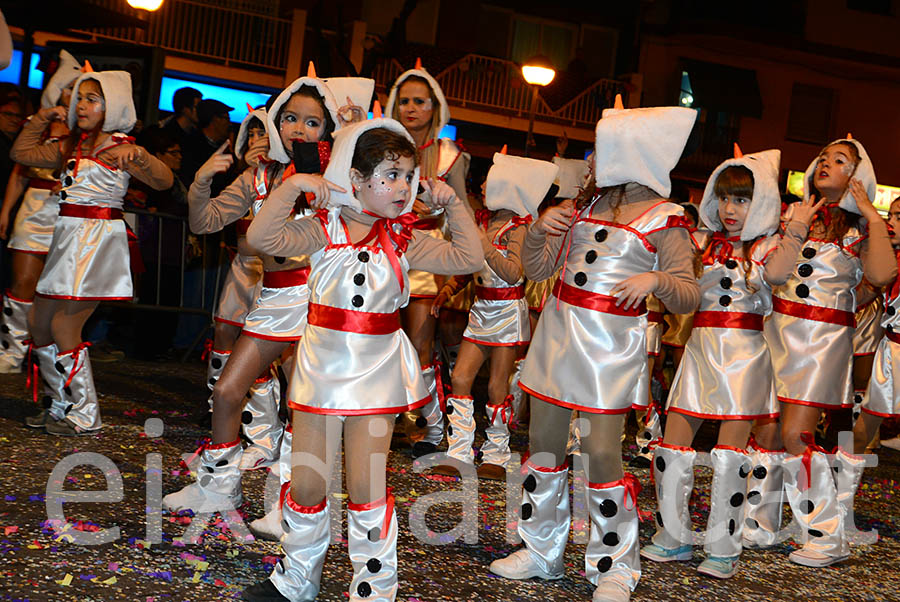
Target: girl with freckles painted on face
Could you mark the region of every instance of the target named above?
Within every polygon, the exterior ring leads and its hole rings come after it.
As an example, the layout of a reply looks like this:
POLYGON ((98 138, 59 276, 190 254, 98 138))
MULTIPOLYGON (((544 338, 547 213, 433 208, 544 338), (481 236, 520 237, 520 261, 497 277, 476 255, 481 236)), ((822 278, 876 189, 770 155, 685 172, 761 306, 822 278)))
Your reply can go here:
MULTIPOLYGON (((278 416, 279 393, 269 365, 291 344, 301 339, 305 325, 308 290, 309 258, 304 255, 280 256, 261 252, 241 239, 238 251, 243 255, 259 255, 263 264, 262 287, 254 307, 245 317, 241 334, 230 353, 214 348, 211 362, 218 360, 224 367, 212 391, 212 440, 201 448, 197 481, 163 499, 164 507, 172 511, 189 509, 197 513, 232 509, 242 504, 241 471, 270 466, 279 456, 284 427, 278 416), (252 431, 251 446, 243 450, 238 435, 242 422, 252 431)), ((222 148, 199 169, 188 194, 190 230, 198 234, 215 232, 248 214, 256 215, 272 192, 295 172, 320 174, 329 160, 331 134, 342 125, 336 100, 325 82, 312 74, 295 81, 279 94, 267 111, 265 118, 268 137, 246 152, 252 158, 268 142, 268 159, 260 160, 258 166, 249 168, 216 198, 210 199, 210 184, 214 175, 229 168, 234 158, 222 148)), ((295 195, 294 220, 311 212, 307 195, 295 195)))
POLYGON ((809 236, 786 283, 773 289, 773 312, 764 329, 770 347, 776 379, 776 393, 781 405, 781 425, 771 419, 757 423, 752 463, 763 468, 750 479, 744 536, 744 547, 767 547, 776 543, 780 527, 782 483, 795 517, 803 529, 803 546, 789 555, 792 563, 821 568, 844 560, 850 555, 843 522, 845 510, 837 500, 847 498, 842 494, 861 473, 863 461, 839 448, 832 462, 811 436, 823 409, 849 408, 856 289, 863 276, 876 288, 891 283, 897 273, 886 225, 870 202, 875 193, 874 168, 860 141, 848 137, 827 145, 808 167, 804 180, 804 198, 826 201, 811 223, 809 236))
POLYGON ((418 217, 410 211, 419 185, 415 146, 403 126, 394 120, 377 118, 338 131, 332 157, 323 179, 302 174, 291 177, 271 196, 248 230, 248 241, 256 248, 271 254, 309 254, 311 263, 308 325, 298 346, 287 404, 294 410, 293 465, 290 491, 286 492, 282 509, 286 531, 281 541, 284 555, 267 580, 244 591, 245 601, 315 600, 330 536, 326 491, 334 458, 343 437, 348 494, 348 547, 354 574, 349 588, 349 600, 394 601, 397 596, 397 520, 393 513, 394 499, 386 485, 386 459, 397 414, 420 407, 430 400, 415 348, 400 327, 398 310, 410 300, 409 268, 449 274, 471 273, 481 266, 484 258, 475 224, 467 210, 449 186, 435 179, 421 181, 428 207, 445 209, 453 241, 439 240, 412 228, 418 217), (312 190, 329 208, 297 221, 287 221, 296 194, 312 190))
POLYGON ((13 146, 11 158, 20 164, 60 170, 59 212, 29 320, 33 349, 45 387, 45 396, 51 400, 44 427, 49 434, 70 436, 94 434, 102 427, 87 346, 81 339, 82 328, 101 300, 131 300, 133 296, 127 237, 122 211, 123 199, 132 175, 156 190, 171 188, 174 177, 170 169, 126 135, 136 123, 130 75, 122 71, 86 72, 76 80, 68 110, 59 105, 42 109, 28 122, 13 146), (71 134, 56 145, 41 144, 43 134, 52 122, 67 119, 71 134))
POLYGON ((685 561, 693 557, 693 539, 688 504, 693 487, 694 437, 705 420, 719 421, 718 443, 712 450, 713 479, 704 547, 708 556, 697 569, 700 574, 725 579, 735 575, 741 551, 742 513, 751 465, 745 450, 753 419, 778 417, 771 358, 763 333, 763 319, 772 309, 772 287, 785 283, 789 275, 812 220, 825 201, 806 200, 796 206, 782 236, 773 235, 779 227, 780 197, 778 186, 780 151, 772 150, 742 156, 736 147, 736 157, 723 163, 713 172, 700 205, 700 214, 707 229, 695 235, 699 248, 697 269, 702 300, 669 396, 668 417, 663 442, 656 447, 652 466, 657 499, 656 530, 652 543, 641 548, 642 557, 658 562, 685 561))

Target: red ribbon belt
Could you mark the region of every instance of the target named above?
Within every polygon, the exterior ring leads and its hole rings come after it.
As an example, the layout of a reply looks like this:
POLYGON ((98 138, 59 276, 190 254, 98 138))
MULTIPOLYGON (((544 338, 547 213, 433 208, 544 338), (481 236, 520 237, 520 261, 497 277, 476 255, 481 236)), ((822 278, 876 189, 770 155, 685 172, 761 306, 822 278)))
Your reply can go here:
POLYGON ((499 288, 475 286, 475 296, 484 300, 513 300, 525 298, 525 289, 524 285, 512 287, 505 287, 499 288))
POLYGON ((596 311, 617 315, 638 317, 647 313, 646 303, 642 301, 637 308, 627 309, 622 306, 616 306, 618 299, 614 297, 582 290, 566 284, 560 276, 553 288, 553 295, 558 299, 572 305, 596 311))
POLYGON ((31 178, 28 182, 28 187, 31 188, 47 190, 51 190, 59 183, 55 180, 51 180, 40 178, 31 178))
POLYGON ((884 334, 890 341, 895 343, 900 344, 900 334, 893 332, 888 331, 884 331, 884 334))
POLYGON ((307 320, 309 325, 347 332, 352 332, 360 334, 379 335, 390 334, 400 329, 399 312, 387 313, 364 312, 337 308, 310 302, 308 306, 308 315, 307 320))
POLYGON ((763 316, 759 314, 736 312, 703 311, 695 313, 693 327, 724 328, 729 328, 763 331, 763 316))
POLYGON ((263 277, 263 286, 267 288, 284 288, 303 285, 307 283, 310 272, 310 267, 306 267, 281 271, 265 271, 263 277))
POLYGON ((854 312, 803 304, 773 296, 773 310, 782 314, 809 320, 817 321, 850 327, 856 327, 856 322, 854 312))
POLYGON ((649 323, 663 323, 663 313, 656 311, 648 311, 647 315, 647 319, 649 323))
POLYGON ((123 219, 123 210, 106 207, 78 205, 69 203, 60 203, 60 209, 59 213, 60 217, 73 217, 87 219, 95 219, 114 220, 123 219))

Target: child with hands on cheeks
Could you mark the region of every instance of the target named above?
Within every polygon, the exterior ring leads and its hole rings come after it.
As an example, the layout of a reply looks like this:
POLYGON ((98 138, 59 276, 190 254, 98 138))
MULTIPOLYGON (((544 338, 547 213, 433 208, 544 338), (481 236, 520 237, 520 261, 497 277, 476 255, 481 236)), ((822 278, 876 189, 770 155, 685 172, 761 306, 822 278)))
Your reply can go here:
POLYGON ((283 555, 269 579, 244 591, 245 601, 315 599, 330 535, 326 491, 335 455, 343 439, 348 494, 348 548, 354 572, 348 599, 392 601, 397 597, 397 520, 393 513, 393 497, 386 487, 386 461, 396 414, 421 407, 431 398, 420 372, 418 355, 400 325, 398 310, 409 300, 409 268, 449 274, 470 273, 480 268, 484 259, 475 223, 450 186, 435 180, 421 181, 430 205, 446 210, 453 241, 439 240, 411 227, 417 218, 410 210, 419 184, 415 147, 403 126, 394 120, 378 118, 342 129, 336 137, 333 153, 323 179, 308 175, 293 175, 272 196, 256 217, 248 232, 249 243, 266 254, 310 255, 308 324, 297 350, 287 403, 294 411, 293 463, 291 485, 285 496, 282 512, 287 530, 282 539, 283 555), (296 195, 310 192, 329 207, 301 220, 288 220, 296 195))
POLYGON ((701 303, 669 396, 668 417, 663 442, 656 447, 653 466, 657 500, 656 531, 652 543, 642 548, 641 557, 660 562, 692 559, 693 539, 688 504, 693 486, 693 465, 696 453, 690 446, 704 419, 720 420, 718 442, 711 454, 714 475, 705 544, 708 556, 698 568, 698 573, 724 579, 736 574, 741 548, 744 500, 752 462, 745 449, 754 419, 778 417, 771 360, 763 332, 763 320, 772 308, 772 287, 786 282, 813 218, 824 203, 808 199, 796 206, 782 236, 774 234, 779 227, 780 203, 778 184, 780 153, 777 149, 743 156, 736 147, 736 156, 720 165, 710 177, 699 210, 707 230, 696 235, 701 303))
POLYGON ((874 168, 860 141, 848 137, 828 144, 809 165, 804 180, 804 198, 826 201, 812 221, 809 236, 786 283, 773 289, 773 312, 765 327, 776 379, 776 393, 781 405, 781 425, 772 420, 758 422, 755 433, 760 464, 768 466, 764 480, 751 480, 750 495, 763 501, 749 506, 744 536, 744 547, 767 547, 776 543, 781 519, 781 485, 803 530, 803 547, 790 553, 790 561, 810 567, 824 567, 844 560, 850 555, 843 524, 845 509, 837 502, 848 499, 846 491, 861 474, 863 461, 839 448, 832 462, 812 437, 822 410, 847 408, 848 426, 852 379, 852 344, 857 300, 855 292, 863 276, 874 287, 888 285, 898 274, 886 225, 870 201, 876 190, 874 168))
POLYGON ((82 328, 101 300, 131 300, 133 294, 127 237, 122 211, 123 199, 131 176, 136 177, 154 189, 164 190, 172 186, 173 176, 171 170, 126 135, 136 121, 131 90, 131 75, 122 71, 86 72, 74 83, 73 102, 67 110, 61 106, 42 109, 26 125, 14 144, 11 155, 14 161, 29 166, 60 169, 60 211, 44 267, 36 287, 36 296, 29 324, 34 351, 50 405, 44 421, 47 433, 58 435, 80 435, 94 433, 102 427, 86 344, 81 339, 82 328), (58 145, 40 144, 44 133, 52 121, 67 120, 72 133, 58 145))

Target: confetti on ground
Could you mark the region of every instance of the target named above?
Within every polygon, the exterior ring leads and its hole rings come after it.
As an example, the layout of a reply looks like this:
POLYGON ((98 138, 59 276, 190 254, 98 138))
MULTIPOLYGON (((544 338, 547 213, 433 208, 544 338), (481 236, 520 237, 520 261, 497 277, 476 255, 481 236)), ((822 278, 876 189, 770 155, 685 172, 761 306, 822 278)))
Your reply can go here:
MULTIPOLYGON (((23 417, 36 411, 24 394, 24 375, 0 375, 0 440, 2 447, 0 482, 4 495, 0 511, 0 600, 30 599, 68 602, 133 600, 137 602, 210 601, 239 598, 244 587, 266 578, 280 557, 279 544, 262 540, 239 541, 219 516, 208 522, 197 545, 181 539, 194 517, 163 514, 161 543, 156 541, 147 524, 146 454, 162 454, 164 494, 190 483, 190 473, 179 466, 182 453, 193 451, 208 433, 193 418, 206 408, 205 366, 198 362, 185 364, 124 361, 96 363, 95 369, 105 425, 101 436, 74 439, 50 437, 22 426, 23 417), (62 504, 65 520, 46 516, 47 479, 58 461, 76 451, 100 454, 113 461, 124 485, 122 502, 62 504), (120 539, 93 547, 69 543, 73 537, 116 527, 120 530, 120 539), (165 421, 164 436, 153 439, 144 437, 144 420, 153 415, 165 421)), ((479 482, 476 544, 457 541, 446 533, 459 525, 463 514, 459 503, 437 503, 422 516, 420 507, 434 494, 462 488, 458 478, 415 472, 409 449, 399 442, 389 458, 389 482, 395 492, 400 529, 400 602, 591 600, 592 587, 584 577, 584 548, 589 532, 585 507, 581 499, 573 499, 573 528, 565 556, 566 578, 552 582, 513 582, 489 574, 487 565, 515 549, 515 515, 507 516, 507 507, 517 508, 518 500, 507 496, 504 482, 479 482), (411 518, 443 545, 421 544, 411 532, 411 518)), ((696 569, 704 556, 699 546, 690 563, 644 564, 642 579, 632 601, 790 601, 802 599, 825 602, 898 600, 900 572, 895 569, 900 553, 900 452, 882 448, 878 467, 866 471, 856 502, 856 523, 861 530, 877 529, 880 539, 875 545, 851 548, 851 559, 837 567, 815 571, 789 563, 787 555, 795 546, 791 540, 768 551, 744 552, 737 576, 723 582, 698 576, 696 569)), ((318 600, 346 602, 351 572, 345 535, 347 494, 336 491, 330 502, 340 510, 318 600)), ((242 517, 245 523, 263 515, 266 471, 245 472, 242 517)), ((107 471, 78 465, 68 472, 64 490, 103 491, 112 482, 107 471)), ((709 508, 710 469, 698 468, 691 510, 695 528, 704 527, 709 508)), ((647 518, 639 527, 643 543, 652 535, 655 504, 648 469, 634 469, 645 488, 639 496, 640 513, 647 518)), ((525 452, 526 426, 512 433, 513 451, 525 452)), ((707 450, 716 434, 704 425, 697 446, 707 450)), ((624 445, 627 461, 635 451, 633 425, 624 445)), ((572 491, 581 492, 584 483, 572 478, 572 491)), ((479 379, 475 397, 483 397, 485 384, 479 379)))

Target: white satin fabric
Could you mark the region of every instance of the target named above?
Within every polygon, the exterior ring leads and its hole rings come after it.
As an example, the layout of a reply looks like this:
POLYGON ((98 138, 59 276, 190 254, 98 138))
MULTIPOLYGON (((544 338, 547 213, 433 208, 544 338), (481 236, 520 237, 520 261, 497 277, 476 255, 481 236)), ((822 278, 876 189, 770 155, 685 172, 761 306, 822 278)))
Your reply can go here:
MULTIPOLYGON (((64 352, 57 355, 55 368, 62 374, 60 403, 64 407, 62 413, 64 418, 83 431, 96 431, 102 427, 99 404, 94 384, 91 365, 87 347, 79 347, 76 352, 64 352), (68 385, 64 384, 70 377, 71 381, 68 385)), ((57 415, 53 417, 58 419, 57 415)))
POLYGON ((525 475, 518 525, 518 533, 540 568, 546 573, 553 575, 560 575, 564 573, 564 550, 568 539, 571 520, 568 481, 568 467, 564 465, 556 468, 542 468, 527 462, 523 468, 525 475))
POLYGON ((748 479, 746 504, 744 506, 744 524, 742 539, 746 547, 767 548, 781 541, 780 535, 783 505, 783 463, 787 456, 785 451, 766 450, 751 443, 749 447, 752 470, 748 479))
POLYGON ((2 308, 3 314, 0 318, 0 346, 0 363, 15 367, 22 367, 28 350, 27 340, 31 338, 27 318, 32 306, 32 302, 15 299, 8 292, 2 299, 2 308))
POLYGON ((435 370, 440 369, 441 366, 434 364, 422 368, 422 377, 429 393, 430 399, 421 409, 421 418, 425 420, 425 426, 426 432, 422 440, 437 446, 443 438, 443 432, 444 414, 441 408, 438 395, 435 370))
POLYGON ((348 550, 353 570, 353 576, 349 590, 349 599, 353 602, 394 602, 398 591, 397 547, 398 526, 396 514, 384 499, 379 503, 368 504, 365 509, 355 509, 352 503, 348 510, 348 550), (388 526, 387 534, 383 532, 387 510, 392 512, 387 522, 388 526))
MULTIPOLYGON (((58 219, 44 267, 36 288, 38 294, 56 298, 93 300, 110 299, 130 300, 133 294, 126 229, 124 221, 119 219, 92 219, 65 216, 58 219)), ((79 161, 74 158, 68 161, 61 176, 62 186, 59 195, 60 202, 82 206, 121 209, 130 178, 129 172, 102 165, 93 158, 83 157, 79 161)))
MULTIPOLYGON (((418 408, 427 403, 431 396, 422 378, 417 352, 402 329, 388 334, 360 334, 308 324, 297 349, 297 359, 288 397, 292 408, 316 413, 345 415, 397 413, 418 408)), ((325 228, 330 244, 311 256, 311 271, 308 282, 310 293, 309 303, 360 314, 367 312, 393 314, 409 301, 408 266, 405 256, 399 257, 403 280, 402 287, 387 256, 379 246, 351 246, 338 207, 329 211, 325 228)))
POLYGON ((891 285, 885 293, 884 308, 880 324, 887 335, 882 338, 878 344, 875 355, 871 376, 868 383, 865 397, 862 406, 862 410, 871 414, 886 417, 900 414, 900 343, 895 342, 889 338, 900 332, 900 295, 892 294, 896 285, 891 285))
POLYGON ((259 257, 237 254, 232 261, 220 294, 215 316, 215 320, 239 327, 243 326, 247 315, 252 308, 261 291, 263 268, 262 261, 259 257))
POLYGON ((853 352, 854 356, 874 354, 883 335, 883 330, 881 323, 883 310, 882 299, 877 295, 873 300, 858 309, 856 313, 856 326, 853 337, 853 352))
MULTIPOLYGON (((59 198, 57 194, 52 194, 49 189, 29 187, 25 191, 14 222, 8 248, 33 253, 47 253, 53 234, 59 211, 59 198)), ((27 170, 26 177, 55 181, 52 169, 31 167, 27 170)))
MULTIPOLYGON (((600 485, 589 483, 586 489, 588 510, 591 522, 590 535, 585 554, 585 575, 592 584, 597 585, 602 582, 615 581, 633 591, 637 585, 641 575, 639 548, 639 525, 636 499, 632 499, 626 488, 623 479, 612 483, 600 485)), ((626 479, 635 477, 626 474, 626 479)))
POLYGON ((330 515, 327 503, 323 501, 320 508, 310 508, 297 505, 288 492, 282 509, 284 533, 281 538, 281 545, 283 556, 276 564, 269 578, 279 592, 290 600, 315 600, 320 588, 322 570, 330 541, 330 515))
POLYGON ((809 475, 809 485, 807 481, 807 468, 804 463, 802 455, 788 457, 784 463, 784 488, 795 519, 799 524, 802 531, 798 540, 803 543, 803 549, 816 552, 833 557, 846 557, 849 553, 849 548, 844 535, 843 513, 837 501, 837 494, 831 466, 827 457, 823 452, 813 451, 810 456, 809 475))
POLYGON ((849 545, 858 545, 874 541, 873 532, 866 533, 858 531, 855 524, 854 509, 854 499, 867 461, 863 456, 859 456, 848 453, 842 448, 838 448, 832 459, 832 465, 837 495, 837 501, 841 509, 844 519, 844 535, 849 545), (872 540, 867 542, 867 536, 872 540))
POLYGON ((684 545, 693 545, 693 538, 689 502, 693 488, 694 476, 693 465, 697 452, 690 448, 677 447, 660 444, 655 448, 652 467, 657 501, 657 511, 655 515, 656 530, 652 538, 652 543, 669 551, 684 545))
MULTIPOLYGON (((526 358, 520 385, 525 391, 553 404, 593 413, 625 413, 633 406, 644 407, 648 404, 649 375, 647 359, 647 316, 622 316, 571 305, 551 295, 542 313, 526 358)), ((648 233, 665 228, 669 217, 683 215, 683 209, 672 203, 662 201, 628 224, 615 224, 590 217, 592 205, 578 216, 563 244, 564 250, 569 246, 561 280, 579 291, 608 295, 613 287, 629 277, 657 269, 656 249, 645 239, 648 233)))
POLYGON ((268 340, 290 342, 300 340, 306 328, 306 324, 309 296, 309 289, 307 284, 275 288, 262 286, 253 308, 246 316, 242 332, 247 335, 268 340))
POLYGON ((251 444, 243 451, 240 467, 241 470, 252 470, 269 466, 278 460, 284 427, 279 415, 280 393, 280 384, 277 378, 270 378, 262 382, 254 382, 249 391, 249 396, 241 416, 242 431, 251 444))
POLYGON ((473 445, 476 425, 474 415, 474 399, 470 396, 451 396, 446 398, 446 414, 448 423, 447 432, 448 445, 447 456, 468 464, 474 464, 473 445))
MULTIPOLYGON (((464 339, 479 344, 497 346, 512 346, 528 342, 531 338, 529 311, 525 298, 498 300, 483 299, 478 296, 476 288, 475 300, 469 312, 469 320, 463 335, 464 339)), ((474 281, 477 286, 498 289, 516 288, 524 285, 524 278, 520 278, 516 283, 511 285, 495 273, 486 260, 482 269, 474 275, 474 281)), ((493 246, 506 258, 508 251, 504 245, 499 244, 501 237, 512 229, 509 223, 500 228, 492 241, 493 246)))
MULTIPOLYGON (((668 403, 668 410, 706 419, 753 419, 778 416, 778 411, 771 356, 762 331, 739 328, 694 326, 685 348, 681 363, 675 375, 668 403)), ((749 275, 745 273, 744 263, 739 255, 704 266, 699 282, 701 297, 699 312, 745 313, 765 316, 772 311, 771 288, 763 276, 765 256, 777 247, 777 237, 770 237, 753 246, 749 275)))
MULTIPOLYGON (((820 407, 851 407, 849 401, 852 390, 853 327, 796 317, 773 311, 765 326, 765 335, 770 348, 776 379, 776 392, 780 401, 820 407)), ((864 238, 856 229, 850 228, 841 245, 810 238, 803 246, 794 271, 786 283, 773 290, 773 296, 808 306, 833 309, 854 313, 856 309, 855 290, 863 274, 858 248, 864 238)))
POLYGON ((748 477, 751 472, 751 463, 747 453, 742 450, 731 449, 715 446, 711 453, 713 469, 713 477, 710 496, 710 511, 708 519, 704 549, 710 557, 734 557, 740 555, 742 548, 743 513, 748 477))
POLYGON ((55 365, 58 349, 54 342, 49 345, 32 347, 34 357, 33 361, 37 363, 43 386, 41 404, 55 419, 62 418, 65 407, 61 402, 62 383, 66 379, 61 372, 55 369, 55 365))
POLYGON ((208 400, 210 411, 211 413, 213 410, 214 399, 212 394, 216 383, 220 377, 231 354, 231 351, 219 351, 211 348, 210 352, 207 373, 207 386, 210 392, 208 400))

